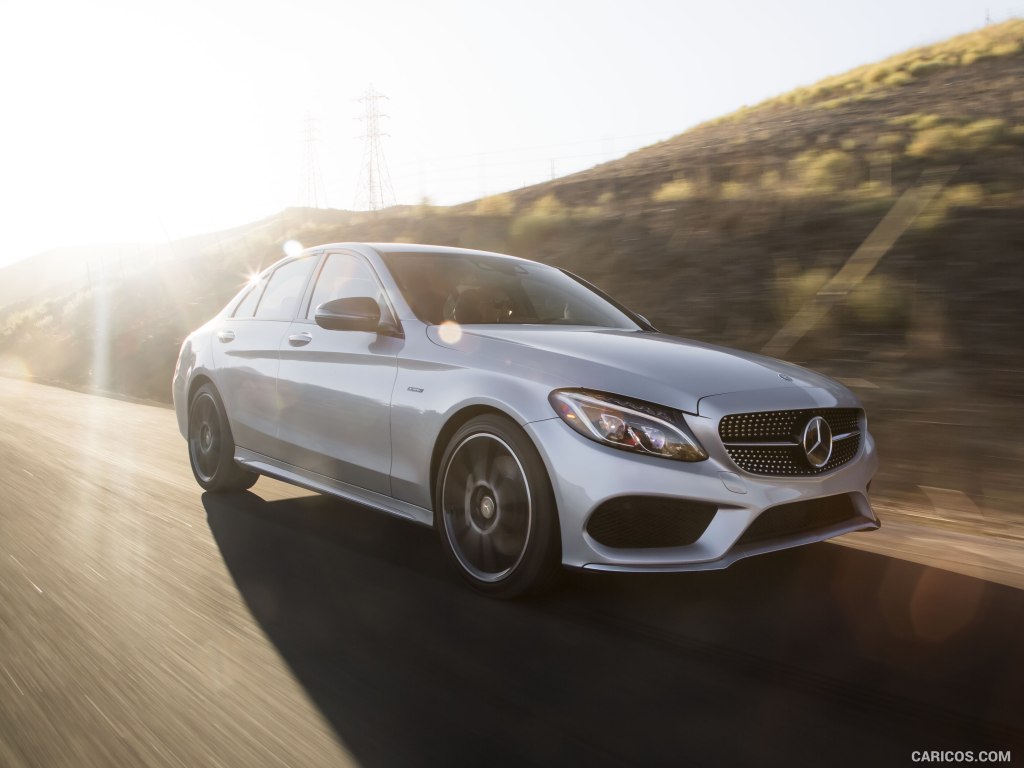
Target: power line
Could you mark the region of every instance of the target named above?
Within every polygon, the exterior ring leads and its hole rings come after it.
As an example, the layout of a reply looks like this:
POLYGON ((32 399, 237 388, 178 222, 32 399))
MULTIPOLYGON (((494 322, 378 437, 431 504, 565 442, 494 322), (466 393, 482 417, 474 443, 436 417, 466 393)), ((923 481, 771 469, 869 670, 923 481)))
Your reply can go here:
POLYGON ((514 180, 524 186, 550 180, 555 177, 587 170, 591 165, 617 161, 645 147, 621 146, 624 140, 655 136, 664 137, 667 131, 627 136, 607 136, 602 138, 527 147, 509 148, 431 158, 418 157, 414 172, 412 164, 398 164, 398 174, 391 177, 394 183, 404 190, 409 186, 409 180, 416 178, 422 198, 424 186, 434 186, 440 182, 477 179, 480 196, 493 192, 495 182, 501 179, 514 180), (531 150, 550 150, 556 148, 570 149, 568 152, 546 152, 542 155, 514 157, 514 153, 525 153, 531 150), (571 152, 571 148, 601 143, 606 145, 602 151, 571 152), (505 171, 514 167, 520 171, 512 174, 505 171), (585 166, 580 165, 581 161, 591 161, 585 166))
POLYGON ((489 162, 480 164, 438 168, 437 171, 424 171, 420 169, 415 174, 411 173, 401 174, 394 177, 397 181, 422 176, 430 178, 444 177, 449 178, 452 173, 466 172, 465 176, 469 176, 471 172, 476 172, 482 167, 486 169, 512 166, 519 167, 529 164, 534 164, 545 167, 550 172, 552 162, 561 163, 561 161, 584 159, 607 158, 607 162, 622 159, 623 155, 614 155, 610 157, 607 152, 589 153, 542 157, 524 158, 507 161, 489 162))
MULTIPOLYGON (((546 153, 551 149, 589 144, 594 144, 660 137, 666 140, 681 133, 678 129, 662 131, 657 131, 628 135, 606 136, 595 138, 556 143, 492 149, 462 154, 438 156, 426 158, 426 162, 440 162, 448 160, 531 151, 542 151, 546 153)), ((551 155, 545 154, 545 158, 551 155)))
POLYGON ((395 197, 383 152, 382 139, 389 135, 381 131, 381 119, 388 116, 380 113, 378 105, 379 101, 388 97, 376 91, 372 84, 359 100, 364 106, 364 115, 360 118, 364 123, 364 144, 363 161, 356 192, 355 208, 374 211, 395 205, 395 197))

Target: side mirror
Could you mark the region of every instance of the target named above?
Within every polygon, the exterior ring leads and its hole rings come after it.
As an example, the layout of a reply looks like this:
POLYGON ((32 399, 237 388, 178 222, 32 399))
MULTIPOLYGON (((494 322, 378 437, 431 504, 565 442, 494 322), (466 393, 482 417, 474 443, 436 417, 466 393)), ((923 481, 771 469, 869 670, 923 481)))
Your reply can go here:
POLYGON ((381 314, 379 304, 371 297, 347 297, 326 302, 318 306, 315 313, 315 322, 321 327, 328 330, 339 330, 377 332, 380 324, 381 314))

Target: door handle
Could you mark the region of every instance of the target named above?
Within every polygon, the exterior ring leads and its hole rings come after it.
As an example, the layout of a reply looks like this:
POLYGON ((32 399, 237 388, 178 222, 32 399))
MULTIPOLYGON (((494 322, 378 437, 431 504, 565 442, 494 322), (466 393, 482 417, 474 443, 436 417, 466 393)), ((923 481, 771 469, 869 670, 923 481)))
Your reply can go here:
POLYGON ((225 343, 231 342, 235 339, 235 335, 234 331, 228 330, 220 330, 217 335, 220 342, 225 343))
POLYGON ((304 346, 312 341, 312 335, 308 333, 304 332, 303 333, 293 334, 288 337, 288 341, 291 346, 296 347, 304 346))

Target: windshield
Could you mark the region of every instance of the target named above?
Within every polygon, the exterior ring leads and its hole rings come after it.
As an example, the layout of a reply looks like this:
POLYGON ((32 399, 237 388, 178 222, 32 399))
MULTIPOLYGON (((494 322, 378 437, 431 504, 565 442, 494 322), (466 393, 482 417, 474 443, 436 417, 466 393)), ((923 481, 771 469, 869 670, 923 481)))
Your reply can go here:
POLYGON ((418 318, 427 323, 436 324, 452 321, 462 324, 547 324, 580 325, 632 330, 640 330, 640 326, 622 309, 576 279, 557 269, 545 265, 497 256, 487 256, 450 253, 387 253, 382 256, 409 305, 418 318))

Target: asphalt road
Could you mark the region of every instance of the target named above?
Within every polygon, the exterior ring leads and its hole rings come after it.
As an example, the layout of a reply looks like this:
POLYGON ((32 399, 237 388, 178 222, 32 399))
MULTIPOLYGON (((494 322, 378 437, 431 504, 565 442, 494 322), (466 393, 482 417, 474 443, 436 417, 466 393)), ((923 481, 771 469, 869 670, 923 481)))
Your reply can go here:
POLYGON ((911 751, 942 749, 1012 750, 1013 764, 1024 765, 1024 591, 855 549, 824 544, 740 562, 726 571, 668 576, 573 575, 553 594, 531 602, 495 603, 467 591, 447 569, 432 531, 262 478, 250 493, 205 497, 193 481, 171 411, 0 378, 0 767, 71 766, 580 765, 911 765, 911 751))

